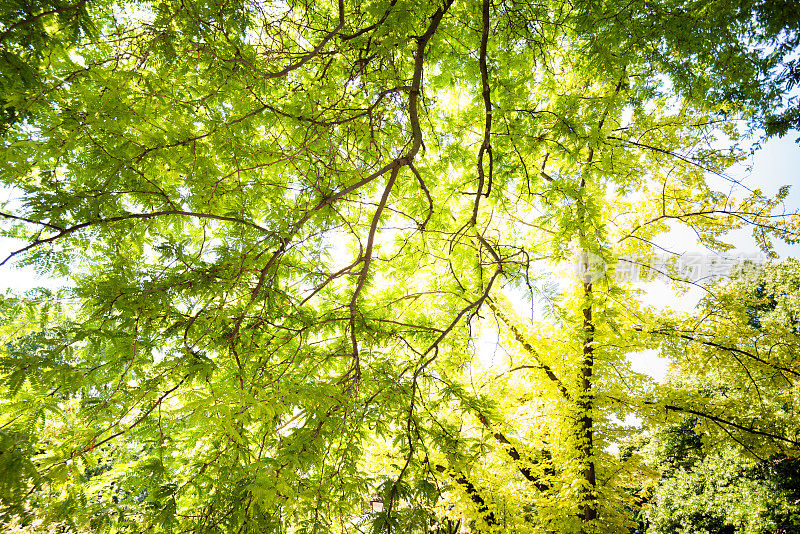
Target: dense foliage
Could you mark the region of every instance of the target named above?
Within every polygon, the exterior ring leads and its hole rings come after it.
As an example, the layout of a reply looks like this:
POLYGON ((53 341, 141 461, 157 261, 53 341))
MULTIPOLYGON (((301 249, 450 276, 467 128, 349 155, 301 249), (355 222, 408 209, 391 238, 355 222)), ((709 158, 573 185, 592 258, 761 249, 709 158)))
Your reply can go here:
POLYGON ((800 341, 800 262, 791 258, 781 263, 768 264, 757 270, 741 273, 728 283, 717 285, 701 302, 699 312, 659 332, 669 339, 665 352, 672 354, 673 370, 664 386, 686 398, 685 408, 702 409, 706 415, 684 413, 680 422, 668 424, 654 435, 645 449, 648 455, 659 462, 662 478, 654 492, 653 502, 647 514, 650 524, 649 532, 796 532, 800 526, 800 483, 798 478, 796 362, 800 341), (772 443, 765 449, 763 436, 757 433, 766 430, 791 438, 772 443), (728 417, 726 424, 721 421, 720 416, 728 417))
MULTIPOLYGON (((734 403, 715 395, 695 396, 696 383, 657 386, 630 367, 629 355, 664 344, 680 362, 690 335, 681 322, 644 306, 621 274, 593 275, 589 262, 648 257, 671 223, 690 228, 712 250, 723 250, 726 231, 747 226, 767 254, 775 237, 795 243, 800 236, 799 216, 779 211, 787 189, 773 199, 743 187, 715 191, 710 180, 744 157, 736 144, 760 125, 780 134, 793 124, 797 111, 787 92, 797 80, 798 9, 788 3, 667 0, 608 2, 455 1, 97 2, 3 3, 0 74, 3 155, 0 172, 12 198, 2 207, 3 235, 18 243, 5 258, 66 279, 64 289, 3 299, 0 521, 22 527, 64 520, 73 529, 137 532, 351 532, 370 524, 379 532, 430 526, 449 533, 463 520, 474 530, 536 532, 627 532, 642 498, 629 490, 655 475, 638 454, 622 459, 608 451, 633 430, 621 421, 634 414, 654 424, 683 413, 701 417, 740 446, 765 454, 796 448, 796 351, 763 319, 773 350, 738 348, 757 357, 721 368, 719 380, 738 379, 734 403), (483 369, 474 352, 474 333, 495 328, 507 352, 502 371, 483 369), (549 265, 571 262, 577 252, 584 276, 553 290, 549 265), (541 301, 541 320, 522 319, 506 295, 541 301), (370 495, 380 495, 384 511, 369 512, 370 495)), ((712 314, 698 340, 729 347, 724 314, 712 314)), ((659 268, 678 280, 674 264, 659 268)), ((700 387, 718 388, 708 374, 700 387)), ((702 345, 686 355, 704 358, 702 345)))

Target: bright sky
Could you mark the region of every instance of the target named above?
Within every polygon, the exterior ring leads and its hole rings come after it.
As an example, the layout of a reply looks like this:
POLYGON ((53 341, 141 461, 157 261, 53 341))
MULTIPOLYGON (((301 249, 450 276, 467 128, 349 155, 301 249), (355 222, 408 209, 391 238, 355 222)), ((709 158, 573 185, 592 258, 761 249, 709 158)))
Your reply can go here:
MULTIPOLYGON (((738 180, 751 189, 760 189, 768 197, 774 196, 783 185, 792 185, 789 196, 785 199, 785 210, 788 212, 800 210, 800 146, 794 142, 799 132, 791 132, 785 137, 768 141, 752 158, 752 169, 749 173, 743 168, 734 168, 729 171, 730 176, 738 180)), ((669 308, 689 312, 693 310, 704 292, 698 288, 693 288, 683 295, 678 295, 669 285, 655 281, 641 286, 646 290, 649 303, 659 308, 669 308)), ((667 361, 659 357, 656 351, 649 351, 631 356, 631 361, 635 370, 647 373, 659 380, 663 378, 668 369, 667 361)), ((689 232, 675 231, 664 237, 662 242, 665 247, 679 252, 688 251, 705 252, 689 232)), ((729 241, 737 247, 732 253, 757 253, 758 249, 749 230, 744 230, 730 234, 729 241)), ((780 257, 800 257, 800 245, 790 245, 776 240, 775 248, 780 257)), ((720 188, 725 181, 719 180, 720 188)), ((740 191, 737 196, 743 196, 740 191)))

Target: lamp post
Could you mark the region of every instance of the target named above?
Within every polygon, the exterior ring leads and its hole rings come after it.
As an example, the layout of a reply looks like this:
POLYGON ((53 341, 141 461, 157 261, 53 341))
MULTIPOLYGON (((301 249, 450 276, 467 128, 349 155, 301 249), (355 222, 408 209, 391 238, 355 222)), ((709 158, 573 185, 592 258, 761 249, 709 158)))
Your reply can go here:
POLYGON ((380 495, 374 494, 370 500, 371 509, 373 513, 378 513, 384 511, 384 505, 382 497, 380 495))

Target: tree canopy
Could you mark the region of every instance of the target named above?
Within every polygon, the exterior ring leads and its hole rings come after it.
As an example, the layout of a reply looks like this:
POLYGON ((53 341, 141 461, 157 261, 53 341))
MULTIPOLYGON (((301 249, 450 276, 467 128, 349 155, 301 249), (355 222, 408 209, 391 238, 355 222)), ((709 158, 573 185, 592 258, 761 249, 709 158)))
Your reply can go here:
MULTIPOLYGON (((384 507, 372 524, 385 531, 465 516, 476 530, 551 532, 626 532, 640 499, 629 490, 649 472, 636 455, 622 460, 608 449, 631 430, 622 421, 631 414, 655 421, 665 413, 698 413, 753 450, 798 446, 794 407, 785 421, 757 425, 730 406, 694 403, 679 389, 659 388, 630 367, 629 356, 643 349, 698 340, 728 346, 723 329, 695 333, 643 304, 629 283, 612 269, 602 277, 590 276, 589 257, 613 266, 620 258, 647 258, 671 223, 689 227, 708 248, 726 250, 725 233, 746 226, 767 254, 774 238, 797 243, 800 218, 780 210, 787 188, 773 198, 743 186, 713 187, 744 154, 738 145, 759 128, 782 134, 797 121, 797 106, 788 93, 799 78, 795 56, 800 10, 789 2, 610 1, 606 2, 449 1, 89 2, 11 2, 2 6, 0 81, 3 155, 0 174, 12 197, 1 210, 3 235, 19 243, 4 258, 68 280, 64 289, 3 299, 1 513, 4 521, 69 521, 75 529, 163 532, 347 532, 359 529, 370 494, 380 494, 384 507), (508 354, 500 377, 482 370, 474 350, 475 329, 497 329, 508 354), (583 276, 557 291, 547 265, 570 261, 578 252, 583 276), (522 319, 507 297, 524 294, 543 303, 540 320, 522 319)), ((796 344, 745 360, 749 396, 783 380, 790 385, 767 392, 763 409, 796 395, 796 344)), ((675 264, 659 269, 679 280, 675 264)))

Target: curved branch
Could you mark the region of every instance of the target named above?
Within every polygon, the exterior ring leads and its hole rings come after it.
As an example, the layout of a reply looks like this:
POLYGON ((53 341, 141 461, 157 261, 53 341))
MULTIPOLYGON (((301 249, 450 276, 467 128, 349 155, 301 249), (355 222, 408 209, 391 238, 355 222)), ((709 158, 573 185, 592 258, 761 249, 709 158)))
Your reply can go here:
POLYGON ((490 24, 490 0, 482 0, 482 32, 479 55, 479 65, 481 77, 482 96, 485 109, 485 117, 484 138, 478 154, 478 161, 477 168, 479 183, 472 218, 472 224, 476 224, 480 197, 483 193, 487 198, 490 194, 492 185, 493 161, 491 142, 492 109, 491 94, 488 78, 487 49, 490 24), (485 176, 484 165, 484 154, 488 155, 489 163, 488 176, 485 176), (483 190, 485 179, 487 188, 484 194, 483 190))
MULTIPOLYGON (((445 13, 455 0, 449 0, 432 15, 430 24, 423 35, 417 38, 412 84, 409 90, 409 103, 408 107, 409 119, 412 129, 411 147, 405 155, 398 157, 375 172, 333 195, 324 198, 314 207, 308 210, 292 225, 260 272, 258 281, 251 291, 251 295, 235 322, 233 330, 230 335, 231 348, 238 364, 240 360, 235 345, 243 320, 254 304, 267 279, 268 274, 288 247, 291 241, 316 212, 389 172, 396 173, 399 169, 412 163, 422 144, 422 131, 419 118, 418 103, 424 68, 425 52, 428 42, 435 33, 445 13)), ((443 333, 442 338, 447 334, 443 333)))
POLYGON ((338 4, 339 16, 339 20, 337 26, 323 38, 321 42, 310 52, 297 62, 287 66, 281 70, 273 73, 264 73, 262 76, 266 79, 270 79, 284 76, 290 72, 304 66, 309 61, 319 54, 322 49, 333 37, 337 35, 344 26, 345 22, 344 4, 344 0, 339 0, 338 4))
POLYGON ((233 217, 179 210, 166 210, 149 213, 137 214, 130 214, 84 222, 67 228, 61 228, 48 223, 39 222, 3 213, 0 216, 17 220, 23 220, 27 222, 38 224, 59 230, 58 234, 42 239, 36 239, 27 246, 12 252, 0 263, 0 267, 8 262, 11 258, 41 245, 53 242, 68 235, 91 226, 138 219, 150 219, 162 216, 174 215, 216 220, 239 223, 266 233, 274 233, 268 229, 250 221, 233 217))
POLYGON ((350 335, 354 361, 354 365, 352 370, 354 379, 357 380, 360 376, 359 352, 356 334, 356 307, 358 298, 366 282, 372 259, 372 255, 376 231, 381 216, 387 203, 389 195, 393 187, 399 172, 399 167, 392 170, 379 204, 374 214, 370 225, 366 249, 363 256, 360 260, 364 262, 360 273, 349 305, 350 315, 350 335))
MULTIPOLYGON (((774 369, 788 373, 800 378, 800 373, 789 368, 777 365, 762 358, 750 352, 734 347, 729 347, 715 342, 694 337, 672 330, 655 330, 653 331, 647 331, 648 334, 659 334, 668 337, 675 337, 694 342, 750 358, 758 362, 774 369)), ((636 328, 637 331, 644 331, 640 328, 636 328)))
POLYGON ((765 431, 756 429, 751 427, 747 427, 723 418, 689 408, 665 404, 661 404, 656 401, 646 401, 645 404, 649 405, 662 406, 664 409, 683 413, 687 413, 708 419, 718 424, 723 424, 751 434, 757 435, 789 443, 795 446, 800 446, 800 441, 798 441, 765 431))
POLYGON ((351 40, 375 29, 383 24, 386 20, 391 11, 396 4, 398 0, 391 0, 386 10, 381 18, 375 23, 367 27, 361 29, 352 34, 345 35, 341 35, 340 38, 341 40, 346 41, 351 40))

